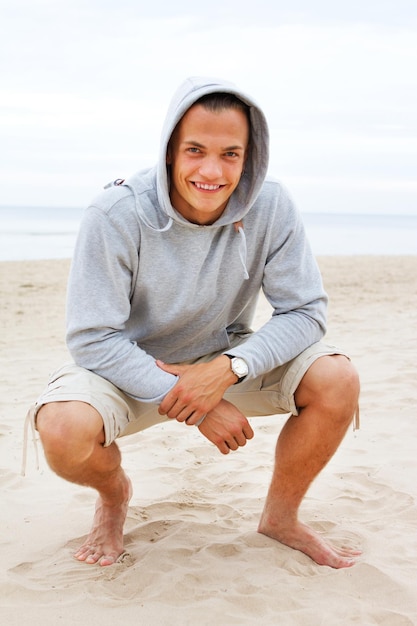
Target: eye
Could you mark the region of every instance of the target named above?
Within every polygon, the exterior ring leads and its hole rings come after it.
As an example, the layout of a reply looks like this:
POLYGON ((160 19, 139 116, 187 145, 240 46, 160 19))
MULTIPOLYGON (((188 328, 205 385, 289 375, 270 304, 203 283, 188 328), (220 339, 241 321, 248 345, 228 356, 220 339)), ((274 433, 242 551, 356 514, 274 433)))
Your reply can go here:
POLYGON ((238 158, 239 156, 240 155, 236 152, 232 151, 229 151, 225 153, 225 156, 229 158, 238 158))
POLYGON ((189 147, 187 150, 187 152, 191 153, 196 154, 200 153, 200 149, 196 147, 189 147))

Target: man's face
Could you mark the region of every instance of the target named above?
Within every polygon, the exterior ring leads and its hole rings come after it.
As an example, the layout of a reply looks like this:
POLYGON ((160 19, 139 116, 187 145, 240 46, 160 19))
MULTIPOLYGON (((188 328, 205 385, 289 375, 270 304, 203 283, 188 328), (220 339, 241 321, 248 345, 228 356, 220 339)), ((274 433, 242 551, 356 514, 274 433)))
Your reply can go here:
POLYGON ((249 124, 245 113, 238 109, 227 109, 217 112, 212 112, 197 104, 190 108, 179 123, 171 139, 167 155, 167 162, 171 167, 171 178, 170 197, 172 205, 184 218, 194 223, 204 225, 214 223, 222 214, 231 195, 239 183, 246 159, 249 137, 249 124))

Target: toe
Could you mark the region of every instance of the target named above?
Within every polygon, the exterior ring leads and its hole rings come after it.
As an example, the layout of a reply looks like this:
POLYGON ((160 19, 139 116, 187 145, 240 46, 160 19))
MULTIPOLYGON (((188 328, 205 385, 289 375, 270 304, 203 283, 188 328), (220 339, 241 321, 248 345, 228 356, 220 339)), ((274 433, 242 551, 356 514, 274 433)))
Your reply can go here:
POLYGON ((119 557, 117 556, 107 555, 103 555, 105 556, 102 556, 99 562, 100 566, 107 566, 112 565, 116 563, 119 557))

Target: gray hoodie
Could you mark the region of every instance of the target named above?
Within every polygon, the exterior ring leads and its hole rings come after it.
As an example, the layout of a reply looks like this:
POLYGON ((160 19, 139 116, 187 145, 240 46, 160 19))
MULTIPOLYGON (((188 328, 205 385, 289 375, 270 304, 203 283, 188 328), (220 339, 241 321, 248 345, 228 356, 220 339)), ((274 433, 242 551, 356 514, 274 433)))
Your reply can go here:
POLYGON ((268 129, 264 115, 256 103, 232 84, 217 80, 190 78, 182 85, 171 102, 162 133, 159 160, 156 167, 139 172, 121 184, 111 186, 99 195, 86 210, 80 229, 69 278, 67 308, 67 344, 76 363, 109 380, 127 394, 144 402, 159 403, 176 382, 176 377, 161 370, 154 362, 158 358, 168 363, 189 362, 204 356, 223 352, 244 358, 250 368, 248 378, 254 378, 290 360, 324 335, 327 299, 316 263, 307 240, 299 214, 280 183, 266 177, 268 162, 268 129), (222 216, 212 225, 199 226, 184 219, 171 205, 166 157, 168 141, 177 123, 193 103, 202 96, 214 92, 232 92, 250 106, 251 128, 251 153, 245 165, 245 171, 222 216), (261 288, 273 309, 271 319, 259 330, 252 332, 251 324, 261 288))

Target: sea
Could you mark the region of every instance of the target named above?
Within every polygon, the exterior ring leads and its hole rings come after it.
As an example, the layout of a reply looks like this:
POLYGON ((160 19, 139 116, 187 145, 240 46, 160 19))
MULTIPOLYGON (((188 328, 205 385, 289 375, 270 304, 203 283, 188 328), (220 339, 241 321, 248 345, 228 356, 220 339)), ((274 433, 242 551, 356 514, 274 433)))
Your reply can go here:
MULTIPOLYGON (((417 255, 417 215, 310 213, 301 214, 315 256, 338 255, 417 255)), ((79 227, 84 210, 80 208, 0 207, 0 261, 48 259, 68 258, 72 256, 79 227)))

